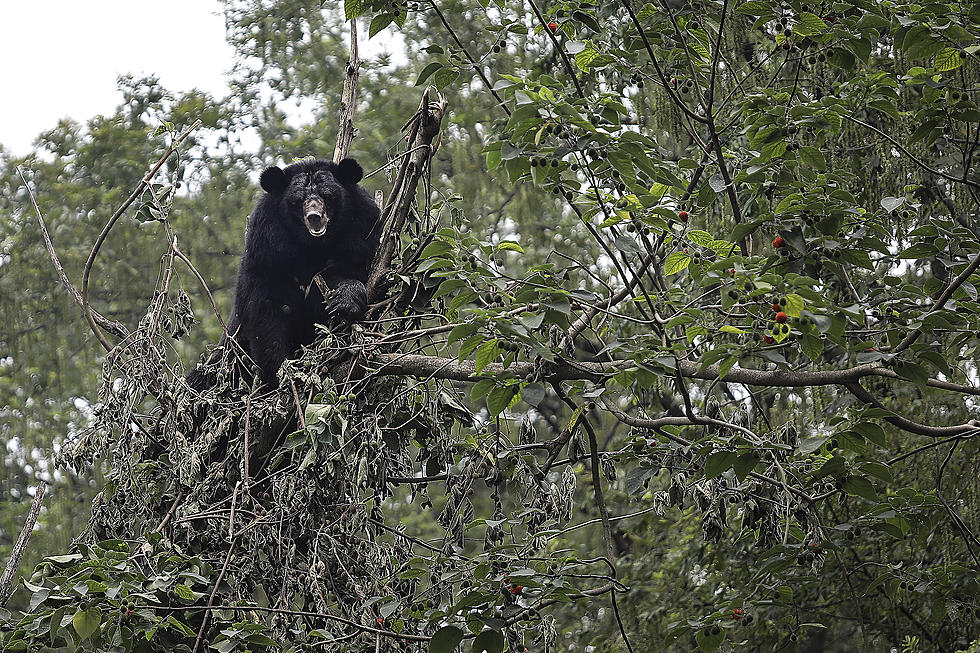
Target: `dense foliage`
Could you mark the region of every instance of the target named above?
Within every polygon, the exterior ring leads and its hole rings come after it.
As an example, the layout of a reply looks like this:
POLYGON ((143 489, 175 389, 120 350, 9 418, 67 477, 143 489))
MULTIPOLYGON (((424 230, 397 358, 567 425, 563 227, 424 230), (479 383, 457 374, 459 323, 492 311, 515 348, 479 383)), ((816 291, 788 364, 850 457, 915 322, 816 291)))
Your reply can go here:
POLYGON ((25 160, 0 157, 0 293, 8 319, 0 331, 0 432, 8 443, 4 482, 17 502, 0 508, 0 545, 10 546, 37 476, 55 486, 27 574, 0 632, 5 648, 72 647, 91 650, 322 648, 330 650, 535 651, 703 650, 966 650, 980 635, 980 481, 976 473, 980 335, 978 190, 980 9, 972 3, 707 1, 621 2, 344 2, 227 0, 228 36, 240 52, 233 99, 170 95, 153 80, 122 80, 126 100, 114 116, 58 125, 25 160), (331 156, 345 71, 347 19, 370 35, 402 36, 405 53, 364 61, 352 153, 374 174, 364 185, 382 191, 390 229, 376 267, 368 322, 324 337, 281 371, 275 392, 246 385, 227 362, 212 361, 221 382, 203 395, 188 390, 181 376, 207 342, 218 342, 246 214, 255 196, 248 172, 306 155, 331 156), (195 120, 203 121, 108 237, 92 268, 91 306, 127 329, 104 358, 44 251, 36 216, 16 166, 24 167, 69 278, 77 282, 99 232, 165 148, 195 120), (295 100, 314 108, 301 126, 284 110, 295 100), (90 523, 82 527, 78 510, 97 490, 90 523))

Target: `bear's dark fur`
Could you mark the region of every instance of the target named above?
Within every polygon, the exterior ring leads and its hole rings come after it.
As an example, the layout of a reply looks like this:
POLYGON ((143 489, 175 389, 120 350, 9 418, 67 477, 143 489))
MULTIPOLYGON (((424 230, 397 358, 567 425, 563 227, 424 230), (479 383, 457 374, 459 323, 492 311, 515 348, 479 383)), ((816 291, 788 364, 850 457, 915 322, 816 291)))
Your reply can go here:
MULTIPOLYGON (((305 160, 283 168, 271 167, 262 172, 259 183, 265 192, 248 219, 244 249, 237 278, 234 307, 226 329, 259 370, 263 384, 276 386, 277 373, 283 361, 314 340, 314 323, 351 323, 363 318, 367 304, 365 285, 369 266, 380 241, 380 212, 371 195, 358 184, 364 172, 355 160, 347 158, 338 163, 325 160, 305 160), (319 272, 331 290, 326 305, 313 277, 319 272)), ((199 390, 214 383, 197 369, 187 376, 190 386, 199 390)))

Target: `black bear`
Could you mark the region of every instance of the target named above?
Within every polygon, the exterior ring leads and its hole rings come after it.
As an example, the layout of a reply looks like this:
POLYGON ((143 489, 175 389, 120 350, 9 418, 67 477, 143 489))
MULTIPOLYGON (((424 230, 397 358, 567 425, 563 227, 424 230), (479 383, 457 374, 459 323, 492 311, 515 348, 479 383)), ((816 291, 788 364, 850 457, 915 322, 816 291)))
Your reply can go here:
MULTIPOLYGON (((364 170, 353 158, 338 162, 308 159, 284 167, 268 167, 260 175, 260 185, 265 192, 247 221, 245 245, 237 278, 233 311, 226 330, 259 370, 263 384, 275 387, 277 373, 283 361, 314 340, 314 323, 351 323, 363 318, 367 305, 366 284, 369 266, 380 241, 380 212, 371 195, 359 185, 364 170), (313 278, 319 273, 331 290, 326 303, 313 278)), ((212 384, 199 369, 187 376, 191 388, 200 389, 212 384)))

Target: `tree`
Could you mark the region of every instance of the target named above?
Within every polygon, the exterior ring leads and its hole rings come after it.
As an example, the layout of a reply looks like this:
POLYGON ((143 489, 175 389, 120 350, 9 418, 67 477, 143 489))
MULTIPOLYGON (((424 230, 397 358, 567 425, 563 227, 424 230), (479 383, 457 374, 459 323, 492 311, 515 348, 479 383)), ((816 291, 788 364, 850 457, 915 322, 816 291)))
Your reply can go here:
MULTIPOLYGON (((463 640, 471 650, 791 650, 964 650, 977 635, 978 582, 976 373, 978 252, 976 148, 980 141, 976 58, 980 11, 970 3, 663 3, 395 3, 346 1, 344 17, 315 3, 229 3, 233 41, 264 62, 242 94, 271 135, 281 120, 259 110, 261 79, 286 96, 301 92, 337 104, 340 66, 317 60, 337 48, 342 21, 359 17, 372 36, 393 24, 412 40, 417 86, 431 85, 413 118, 372 113, 406 105, 407 91, 366 75, 358 116, 374 135, 387 122, 409 125, 397 152, 355 138, 355 152, 389 156, 395 186, 384 193, 388 235, 374 270, 370 320, 348 332, 330 332, 282 370, 279 390, 265 394, 242 384, 222 363, 223 382, 204 396, 188 391, 170 353, 192 315, 173 277, 181 261, 172 245, 182 207, 144 194, 142 204, 167 235, 164 272, 146 314, 108 354, 93 426, 70 450, 75 465, 109 460, 106 482, 78 551, 47 558, 25 586, 31 604, 3 641, 110 648, 321 646, 326 650, 452 650, 463 640), (487 169, 472 169, 479 148, 487 169)), ((288 140, 322 150, 328 112, 288 140)))

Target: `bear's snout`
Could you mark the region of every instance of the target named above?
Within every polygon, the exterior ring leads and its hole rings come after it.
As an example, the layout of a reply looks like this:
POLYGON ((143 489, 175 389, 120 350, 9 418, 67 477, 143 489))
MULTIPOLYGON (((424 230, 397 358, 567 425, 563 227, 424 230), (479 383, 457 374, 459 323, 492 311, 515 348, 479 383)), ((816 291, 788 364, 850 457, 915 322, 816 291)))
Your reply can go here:
POLYGON ((329 220, 326 216, 324 203, 322 199, 316 196, 305 199, 303 206, 303 215, 305 224, 310 234, 315 237, 322 236, 326 231, 329 220))

